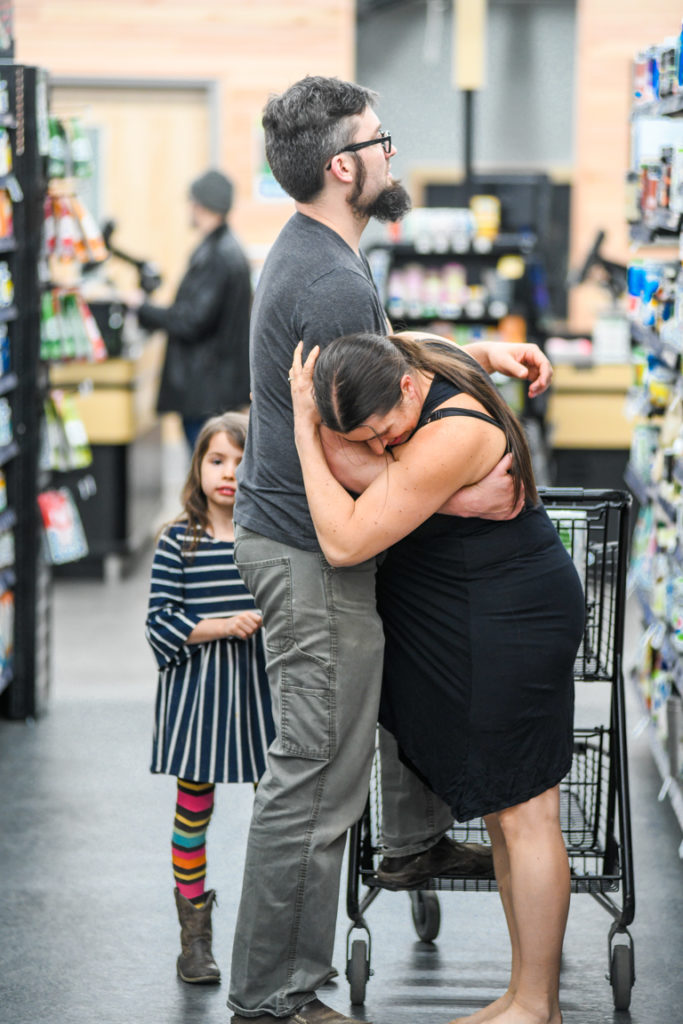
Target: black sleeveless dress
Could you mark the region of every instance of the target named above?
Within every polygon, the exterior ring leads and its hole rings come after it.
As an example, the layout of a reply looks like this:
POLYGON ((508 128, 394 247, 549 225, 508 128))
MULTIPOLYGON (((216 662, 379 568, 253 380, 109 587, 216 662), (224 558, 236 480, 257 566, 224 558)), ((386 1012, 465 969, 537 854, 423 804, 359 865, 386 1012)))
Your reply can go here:
MULTIPOLYGON (((436 514, 388 551, 377 572, 377 598, 386 640, 380 721, 397 739, 402 757, 450 807, 457 821, 465 821, 521 803, 556 785, 570 769, 573 743, 574 663, 584 628, 584 596, 578 572, 542 506, 525 508, 515 520, 495 521, 436 514)), ((459 391, 438 376, 430 387, 417 428, 444 415, 473 415, 469 410, 434 410, 459 391)))

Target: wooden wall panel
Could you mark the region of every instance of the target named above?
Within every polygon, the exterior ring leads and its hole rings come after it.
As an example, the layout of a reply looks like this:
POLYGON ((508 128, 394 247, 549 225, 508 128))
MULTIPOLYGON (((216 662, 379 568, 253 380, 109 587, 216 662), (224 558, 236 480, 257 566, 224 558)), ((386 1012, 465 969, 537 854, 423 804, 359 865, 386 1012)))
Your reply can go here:
MULTIPOLYGON (((14 0, 18 60, 40 64, 60 76, 211 79, 218 82, 221 114, 221 163, 238 185, 234 225, 254 253, 266 249, 292 209, 289 203, 269 203, 255 198, 253 184, 256 159, 255 136, 265 98, 308 72, 354 77, 355 5, 352 0, 194 0, 14 0)), ((629 246, 624 220, 624 178, 628 164, 629 143, 630 65, 636 49, 678 32, 682 7, 674 0, 577 0, 577 69, 575 125, 567 128, 575 133, 574 201, 572 215, 572 266, 582 260, 598 228, 607 230, 606 255, 626 262, 629 246)), ((572 293, 571 320, 578 329, 589 328, 595 311, 606 303, 604 291, 586 285, 572 293)))
MULTIPOLYGON (((603 254, 614 261, 626 263, 629 258, 629 241, 625 218, 625 178, 629 165, 630 140, 629 115, 631 103, 631 63, 637 50, 679 34, 683 12, 679 0, 577 0, 577 65, 575 127, 575 163, 572 205, 571 266, 581 265, 598 230, 607 231, 603 254)), ((574 289, 570 297, 570 318, 576 330, 590 329, 596 312, 610 302, 606 290, 590 284, 574 289)))
POLYGON ((90 76, 101 78, 179 79, 214 79, 219 85, 221 117, 221 165, 235 180, 238 195, 232 222, 244 241, 256 250, 268 245, 291 212, 290 203, 268 203, 254 198, 253 181, 255 154, 253 134, 267 97, 308 73, 354 77, 355 3, 349 0, 196 0, 15 0, 16 57, 21 62, 41 65, 57 76, 90 76))
MULTIPOLYGON (((160 265, 164 284, 154 297, 162 302, 171 300, 187 262, 187 256, 197 243, 197 238, 191 227, 187 200, 188 184, 204 170, 209 162, 209 120, 206 93, 196 90, 77 88, 64 86, 53 88, 50 107, 58 117, 79 116, 84 125, 98 128, 101 145, 98 174, 101 185, 101 220, 112 218, 116 223, 114 245, 135 257, 155 260, 160 265)), ((137 286, 137 272, 119 259, 111 259, 107 265, 107 275, 123 290, 137 286)))

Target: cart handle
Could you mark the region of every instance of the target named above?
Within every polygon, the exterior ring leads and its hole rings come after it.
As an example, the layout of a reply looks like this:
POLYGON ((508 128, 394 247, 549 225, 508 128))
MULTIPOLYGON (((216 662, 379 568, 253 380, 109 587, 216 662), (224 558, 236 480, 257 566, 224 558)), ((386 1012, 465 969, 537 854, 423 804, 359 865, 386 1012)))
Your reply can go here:
POLYGON ((627 491, 611 489, 556 488, 550 487, 538 487, 539 498, 543 501, 576 501, 587 502, 591 501, 606 502, 621 508, 629 507, 632 502, 632 495, 627 491))

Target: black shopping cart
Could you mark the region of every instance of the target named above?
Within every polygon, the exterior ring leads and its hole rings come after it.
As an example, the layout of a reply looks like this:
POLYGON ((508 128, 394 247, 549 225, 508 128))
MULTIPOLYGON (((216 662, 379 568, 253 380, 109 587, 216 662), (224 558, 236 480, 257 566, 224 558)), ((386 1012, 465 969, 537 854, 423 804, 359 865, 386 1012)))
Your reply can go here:
MULTIPOLYGON (((574 672, 577 683, 605 682, 610 684, 609 710, 600 724, 574 730, 574 756, 571 771, 561 784, 561 827, 570 859, 572 893, 589 893, 614 918, 608 933, 608 970, 616 1010, 628 1009, 635 977, 633 941, 629 932, 635 910, 622 658, 629 531, 628 516, 631 500, 625 491, 542 489, 541 498, 562 539, 573 558, 585 589, 586 625, 574 672)), ((347 936, 347 975, 353 1004, 363 1004, 371 971, 371 936, 364 914, 384 886, 375 873, 383 854, 382 830, 381 761, 376 750, 366 811, 350 833, 348 868, 347 912, 351 922, 347 936), (360 884, 368 888, 361 898, 360 884)), ((495 879, 467 878, 435 878, 419 890, 410 892, 413 923, 419 939, 433 942, 440 930, 440 905, 436 891, 496 891, 495 879)), ((450 834, 458 842, 489 842, 482 819, 454 826, 450 834)))

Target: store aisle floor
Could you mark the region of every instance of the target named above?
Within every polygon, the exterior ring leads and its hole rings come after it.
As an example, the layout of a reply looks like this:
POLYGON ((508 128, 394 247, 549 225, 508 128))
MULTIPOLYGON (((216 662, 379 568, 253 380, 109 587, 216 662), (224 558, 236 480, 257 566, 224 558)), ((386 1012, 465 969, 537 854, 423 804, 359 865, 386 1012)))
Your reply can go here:
MULTIPOLYGON (((54 686, 49 714, 35 724, 0 721, 0 790, 3 796, 3 824, 0 833, 0 929, 0 1024, 227 1024, 227 972, 252 796, 250 786, 219 787, 209 838, 209 884, 218 890, 219 905, 214 915, 215 952, 225 976, 219 988, 185 986, 174 974, 178 943, 168 849, 174 801, 174 780, 148 774, 155 669, 142 634, 150 553, 129 578, 109 583, 62 581, 54 588, 54 686)), ((629 1020, 636 1024, 680 1024, 683 1001, 683 867, 676 854, 681 835, 669 805, 657 801, 659 781, 644 737, 630 739, 637 906, 634 934, 637 978, 630 1013, 615 1014, 606 973, 609 915, 588 896, 573 896, 565 950, 562 990, 565 1024, 595 1024, 629 1020)), ((380 1024, 438 1024, 481 1007, 504 988, 507 961, 502 914, 495 894, 441 894, 442 926, 436 944, 421 944, 412 927, 408 895, 383 893, 368 911, 375 974, 369 981, 365 1011, 354 1012, 380 1024)), ((349 1013, 348 986, 343 979, 324 990, 324 1000, 349 1013)), ((343 977, 346 926, 343 883, 335 962, 343 977)), ((631 710, 630 735, 639 714, 631 710)))

